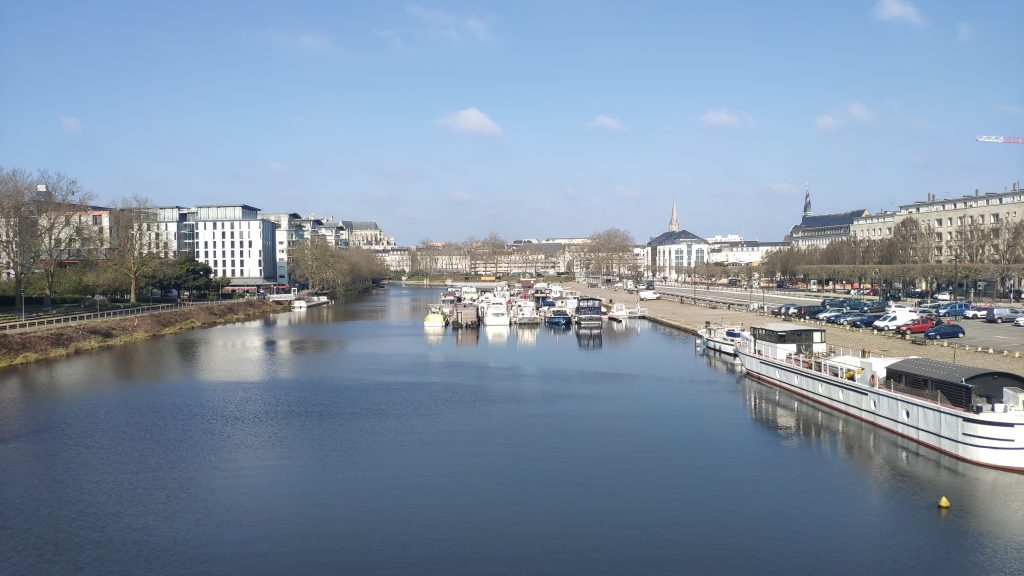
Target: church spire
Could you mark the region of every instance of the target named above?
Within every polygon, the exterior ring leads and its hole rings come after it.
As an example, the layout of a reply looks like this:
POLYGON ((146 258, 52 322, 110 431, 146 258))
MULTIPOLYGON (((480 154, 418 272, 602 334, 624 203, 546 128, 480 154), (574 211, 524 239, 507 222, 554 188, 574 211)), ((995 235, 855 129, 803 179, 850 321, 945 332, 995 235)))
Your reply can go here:
POLYGON ((803 216, 810 216, 812 212, 811 209, 811 201, 809 187, 809 179, 806 184, 804 205, 803 212, 803 216))
POLYGON ((669 229, 670 232, 677 232, 679 229, 676 206, 675 198, 673 198, 671 216, 670 218, 669 229))

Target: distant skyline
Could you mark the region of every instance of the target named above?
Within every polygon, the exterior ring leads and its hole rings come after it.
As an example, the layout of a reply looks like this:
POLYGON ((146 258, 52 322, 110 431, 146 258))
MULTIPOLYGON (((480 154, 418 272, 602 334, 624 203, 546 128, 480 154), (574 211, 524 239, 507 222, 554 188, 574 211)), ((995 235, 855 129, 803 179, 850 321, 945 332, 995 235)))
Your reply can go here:
POLYGON ((749 2, 323 2, 60 2, 11 0, 0 5, 0 64, 6 75, 0 117, 0 167, 61 170, 75 176, 103 205, 137 192, 158 204, 247 203, 268 212, 292 211, 351 220, 375 220, 402 245, 500 235, 506 239, 587 236, 610 227, 623 228, 640 243, 667 230, 673 198, 677 203, 680 228, 704 236, 733 234, 777 242, 802 215, 805 183, 809 181, 814 213, 892 209, 935 193, 938 198, 1001 191, 1024 178, 1024 146, 975 142, 975 135, 1024 136, 1024 57, 1017 43, 1024 5, 1018 1, 960 3, 916 0, 749 2))

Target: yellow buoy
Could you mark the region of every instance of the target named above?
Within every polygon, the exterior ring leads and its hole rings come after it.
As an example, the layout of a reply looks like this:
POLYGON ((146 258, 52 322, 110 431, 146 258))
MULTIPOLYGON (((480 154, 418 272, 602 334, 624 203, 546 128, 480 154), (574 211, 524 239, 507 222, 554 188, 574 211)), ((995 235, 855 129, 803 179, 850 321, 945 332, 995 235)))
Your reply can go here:
POLYGON ((950 503, 946 497, 942 496, 939 501, 938 504, 939 507, 945 509, 950 507, 950 503))

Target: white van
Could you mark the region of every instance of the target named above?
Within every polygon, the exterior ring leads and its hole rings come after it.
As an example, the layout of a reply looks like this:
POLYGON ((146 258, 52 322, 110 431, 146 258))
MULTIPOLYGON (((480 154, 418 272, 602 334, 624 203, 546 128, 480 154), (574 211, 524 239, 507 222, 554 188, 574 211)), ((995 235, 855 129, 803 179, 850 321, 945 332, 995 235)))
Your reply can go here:
POLYGON ((655 291, 651 290, 642 290, 638 292, 640 300, 655 300, 660 298, 660 294, 655 291))
POLYGON ((912 319, 919 317, 918 312, 907 309, 896 309, 887 313, 873 324, 874 329, 882 331, 894 330, 899 326, 912 319))

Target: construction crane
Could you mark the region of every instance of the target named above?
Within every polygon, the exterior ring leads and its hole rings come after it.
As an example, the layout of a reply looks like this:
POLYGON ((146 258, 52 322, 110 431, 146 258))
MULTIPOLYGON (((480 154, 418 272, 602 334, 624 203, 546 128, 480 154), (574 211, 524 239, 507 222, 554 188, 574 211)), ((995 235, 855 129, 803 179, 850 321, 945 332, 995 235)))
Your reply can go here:
POLYGON ((980 135, 976 137, 976 141, 983 142, 1015 144, 1024 144, 1024 137, 1000 136, 986 136, 980 135))

